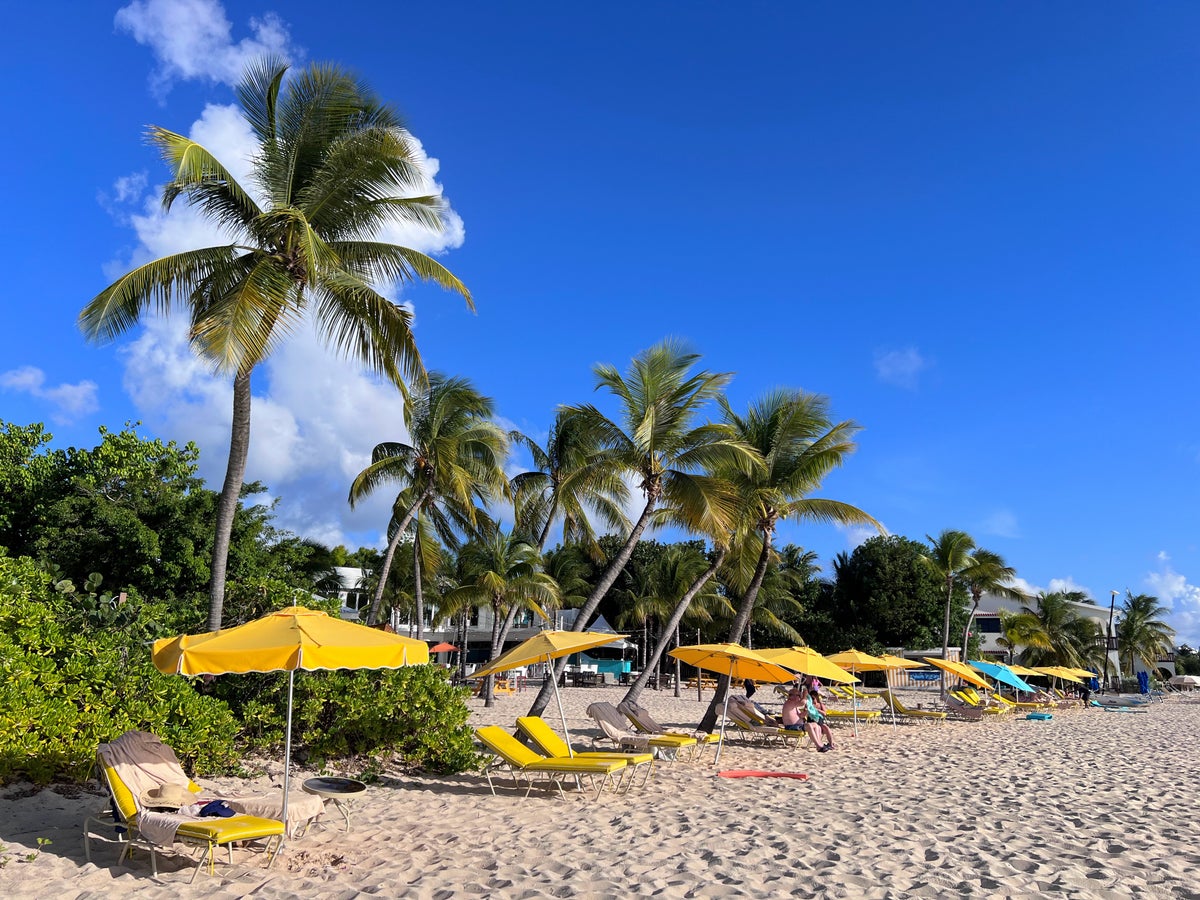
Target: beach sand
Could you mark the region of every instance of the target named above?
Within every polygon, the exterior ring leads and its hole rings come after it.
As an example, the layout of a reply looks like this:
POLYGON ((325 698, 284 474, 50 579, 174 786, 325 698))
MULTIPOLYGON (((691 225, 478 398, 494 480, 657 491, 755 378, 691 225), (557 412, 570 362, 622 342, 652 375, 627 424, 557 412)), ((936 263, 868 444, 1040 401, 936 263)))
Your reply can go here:
MULTIPOLYGON (((1 898, 204 898, 515 897, 944 897, 1200 897, 1200 847, 1193 837, 1200 800, 1200 699, 1174 698, 1136 714, 1094 709, 1056 712, 1052 720, 867 726, 856 739, 848 726, 838 726, 836 752, 753 747, 729 741, 719 768, 808 772, 808 779, 719 778, 710 753, 705 764, 658 762, 647 789, 622 796, 557 795, 537 787, 527 801, 509 786, 493 798, 482 775, 436 778, 388 771, 355 806, 349 835, 335 812, 325 817, 329 824, 289 843, 272 869, 262 870, 260 857, 201 876, 190 887, 191 863, 181 856, 160 853, 158 878, 152 877, 145 853, 117 867, 115 845, 95 841, 92 864, 85 863, 81 836, 84 816, 104 805, 101 796, 77 790, 10 787, 0 792, 1 898), (52 840, 33 862, 39 836, 52 840)), ((692 727, 709 699, 647 690, 640 701, 664 724, 692 727)), ((596 731, 584 712, 589 702, 622 699, 624 688, 574 688, 563 691, 569 725, 581 750, 596 731)), ((512 725, 536 696, 529 691, 498 699, 491 710, 472 698, 472 724, 512 725)), ((249 784, 233 779, 199 779, 203 785, 230 794, 269 790, 273 780, 265 776, 249 784)), ((557 707, 550 705, 545 718, 557 724, 557 707)), ((910 702, 933 699, 913 693, 910 702)))

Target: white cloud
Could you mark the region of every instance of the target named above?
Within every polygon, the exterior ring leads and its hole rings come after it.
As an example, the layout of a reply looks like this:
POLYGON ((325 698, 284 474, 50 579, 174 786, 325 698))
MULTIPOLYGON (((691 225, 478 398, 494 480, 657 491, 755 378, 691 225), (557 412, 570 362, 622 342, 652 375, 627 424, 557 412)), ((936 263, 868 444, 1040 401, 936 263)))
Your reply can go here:
POLYGON ((1176 645, 1185 643, 1194 648, 1200 646, 1200 586, 1189 583, 1187 577, 1174 571, 1169 562, 1170 557, 1163 551, 1156 555, 1160 563, 1159 571, 1146 574, 1145 582, 1153 595, 1157 597, 1162 604, 1172 609, 1166 621, 1176 630, 1176 645))
MULTIPOLYGON (((852 551, 871 539, 881 535, 875 528, 865 525, 842 526, 836 526, 839 530, 843 531, 846 537, 847 548, 852 551)), ((890 534, 884 525, 885 528, 884 535, 890 534)))
POLYGON ((979 529, 981 533, 1002 538, 1019 538, 1021 535, 1015 514, 1008 510, 997 510, 981 522, 979 529))
POLYGON ((26 394, 46 402, 50 408, 49 417, 58 424, 67 424, 81 416, 98 410, 97 384, 87 379, 74 384, 64 383, 47 387, 44 371, 35 367, 27 366, 0 373, 0 388, 26 394))
MULTIPOLYGON (((282 501, 276 509, 276 526, 334 544, 346 542, 348 533, 373 532, 371 542, 381 546, 396 492, 384 487, 350 511, 347 496, 352 478, 369 463, 372 446, 384 440, 406 440, 401 396, 395 388, 372 378, 352 364, 332 356, 309 329, 302 329, 253 375, 252 429, 246 481, 261 481, 282 501)), ((171 439, 196 442, 201 448, 200 473, 212 488, 219 489, 227 462, 232 402, 231 379, 214 375, 187 347, 185 320, 150 317, 138 338, 120 352, 125 366, 125 386, 147 427, 171 439)))
POLYGON ((116 13, 115 22, 118 29, 129 33, 139 43, 150 48, 159 64, 151 76, 151 92, 161 100, 166 95, 175 81, 197 79, 234 85, 239 82, 247 63, 268 54, 292 60, 303 53, 292 44, 287 25, 274 13, 249 19, 250 36, 233 43, 232 27, 221 4, 215 0, 134 0, 116 13))
POLYGON ((1069 575, 1068 577, 1051 579, 1048 588, 1046 589, 1048 593, 1058 593, 1081 592, 1091 597, 1091 592, 1085 587, 1076 582, 1069 575))
POLYGON ((911 347, 900 350, 876 351, 874 365, 877 376, 881 381, 909 390, 915 390, 918 386, 919 375, 931 365, 916 348, 911 347))

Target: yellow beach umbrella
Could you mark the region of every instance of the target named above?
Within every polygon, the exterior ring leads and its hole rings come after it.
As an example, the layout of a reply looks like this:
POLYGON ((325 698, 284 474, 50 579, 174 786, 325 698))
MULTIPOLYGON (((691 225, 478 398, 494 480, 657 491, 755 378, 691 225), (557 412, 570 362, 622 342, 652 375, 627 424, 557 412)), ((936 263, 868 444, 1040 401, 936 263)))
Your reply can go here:
MULTIPOLYGON (((827 660, 857 675, 859 672, 872 671, 885 671, 891 666, 881 658, 851 648, 828 656, 827 660)), ((855 693, 852 702, 854 734, 857 738, 857 693, 855 693)), ((893 726, 895 727, 894 709, 893 711, 893 726)))
POLYGON ((559 709, 566 741, 570 755, 574 757, 565 714, 551 660, 610 643, 629 635, 598 632, 549 630, 541 632, 527 639, 494 659, 468 677, 477 679, 532 663, 546 663, 559 709))
POLYGON ((950 660, 945 660, 938 658, 922 657, 925 661, 946 672, 952 674, 973 685, 985 690, 990 690, 990 686, 980 673, 965 664, 950 660))
POLYGON ((242 625, 218 631, 160 639, 152 645, 152 658, 156 668, 167 674, 214 675, 282 671, 289 672, 282 819, 286 824, 289 791, 294 675, 297 670, 396 668, 428 663, 428 645, 423 641, 411 639, 331 617, 323 612, 300 607, 288 607, 242 625))
POLYGON ((610 643, 629 635, 582 631, 551 631, 540 632, 500 655, 470 676, 473 680, 533 663, 543 662, 610 643))
POLYGON ((1083 680, 1074 674, 1072 670, 1064 667, 1048 666, 1050 667, 1034 667, 1038 673, 1047 675, 1082 684, 1083 680))
MULTIPOLYGON (((749 649, 732 643, 680 646, 667 653, 684 663, 738 680, 749 679, 766 683, 784 683, 793 680, 793 673, 749 649)), ((730 691, 726 690, 721 726, 721 741, 718 745, 714 763, 719 762, 722 749, 730 691)))
POLYGON ((1009 666, 1009 670, 1022 677, 1031 676, 1039 677, 1045 674, 1029 667, 1014 664, 1009 666))
POLYGON ((758 654, 775 663, 797 672, 827 681, 839 683, 852 683, 860 681, 857 677, 809 648, 805 647, 786 647, 757 650, 758 654))
POLYGON ((887 663, 889 669, 924 668, 924 664, 916 661, 900 657, 893 654, 882 654, 878 658, 887 663))

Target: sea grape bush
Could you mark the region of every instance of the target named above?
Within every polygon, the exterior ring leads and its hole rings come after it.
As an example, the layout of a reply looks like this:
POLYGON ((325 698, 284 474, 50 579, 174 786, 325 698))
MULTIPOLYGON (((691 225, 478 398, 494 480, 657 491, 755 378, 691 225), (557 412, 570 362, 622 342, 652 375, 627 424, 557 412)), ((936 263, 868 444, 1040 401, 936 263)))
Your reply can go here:
MULTIPOLYGON (((40 785, 55 780, 80 781, 87 777, 98 745, 134 728, 154 732, 175 749, 186 769, 198 776, 237 772, 247 750, 282 747, 286 709, 286 674, 273 672, 222 676, 210 682, 159 673, 150 662, 149 641, 185 630, 192 611, 127 594, 124 602, 110 594, 98 594, 99 578, 88 578, 81 593, 28 558, 11 558, 0 552, 0 784, 24 778, 40 785)), ((444 671, 434 665, 390 671, 298 673, 296 684, 296 756, 320 759, 357 755, 369 755, 368 769, 394 754, 407 763, 443 774, 478 767, 468 727, 464 690, 450 686, 444 671)), ((243 621, 296 602, 336 613, 337 602, 302 596, 286 584, 263 579, 236 587, 231 610, 243 621)))
POLYGON ((152 665, 146 648, 130 641, 139 632, 81 628, 78 612, 68 605, 73 595, 55 591, 52 577, 29 560, 0 556, 0 784, 23 778, 40 785, 56 779, 82 781, 90 770, 98 745, 132 729, 150 730, 162 736, 197 773, 233 770, 240 758, 233 741, 238 726, 226 704, 197 694, 185 680, 162 675, 152 665))

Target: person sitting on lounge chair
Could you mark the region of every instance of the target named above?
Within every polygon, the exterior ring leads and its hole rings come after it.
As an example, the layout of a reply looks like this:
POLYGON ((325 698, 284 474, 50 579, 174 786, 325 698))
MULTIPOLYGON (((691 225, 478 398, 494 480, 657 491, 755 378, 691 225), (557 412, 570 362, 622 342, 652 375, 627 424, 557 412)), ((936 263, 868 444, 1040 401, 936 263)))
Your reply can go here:
POLYGON ((827 752, 831 747, 821 740, 821 733, 816 722, 808 720, 807 709, 804 694, 799 687, 793 687, 789 692, 788 697, 784 704, 781 716, 782 726, 785 730, 798 731, 807 731, 808 735, 820 752, 827 752))

